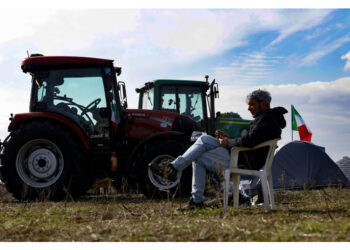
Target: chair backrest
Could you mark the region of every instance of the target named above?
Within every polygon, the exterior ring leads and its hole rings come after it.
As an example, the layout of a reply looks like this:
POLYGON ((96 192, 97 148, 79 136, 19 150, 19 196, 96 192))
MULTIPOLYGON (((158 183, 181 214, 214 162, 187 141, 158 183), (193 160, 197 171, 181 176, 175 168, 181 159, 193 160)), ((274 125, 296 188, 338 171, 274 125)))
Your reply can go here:
MULTIPOLYGON (((277 138, 267 141, 266 141, 257 145, 252 148, 244 147, 234 147, 231 149, 230 160, 230 168, 231 170, 235 170, 238 166, 238 158, 239 152, 252 151, 256 150, 257 149, 265 147, 269 147, 269 149, 265 158, 264 164, 263 165, 260 169, 260 170, 265 169, 270 169, 272 164, 272 162, 274 155, 275 150, 277 147, 277 143, 280 139, 281 138, 277 138)), ((257 171, 259 170, 254 170, 257 171)))
POLYGON ((269 146, 269 150, 263 167, 260 169, 263 169, 267 171, 271 169, 272 163, 274 157, 275 151, 277 147, 277 142, 281 139, 279 138, 271 140, 262 143, 254 147, 254 149, 257 148, 266 147, 264 146, 269 146))

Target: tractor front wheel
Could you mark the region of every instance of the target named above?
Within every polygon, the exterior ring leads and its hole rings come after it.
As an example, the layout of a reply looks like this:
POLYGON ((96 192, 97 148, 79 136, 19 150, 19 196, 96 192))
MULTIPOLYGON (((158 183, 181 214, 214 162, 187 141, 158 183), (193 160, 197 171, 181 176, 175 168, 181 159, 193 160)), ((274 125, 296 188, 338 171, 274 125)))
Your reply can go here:
POLYGON ((4 142, 2 160, 0 169, 2 178, 8 191, 12 193, 18 200, 61 200, 68 197, 76 197, 84 193, 90 187, 92 179, 82 146, 68 130, 59 124, 48 122, 34 121, 20 125, 16 130, 12 131, 8 140, 4 142))

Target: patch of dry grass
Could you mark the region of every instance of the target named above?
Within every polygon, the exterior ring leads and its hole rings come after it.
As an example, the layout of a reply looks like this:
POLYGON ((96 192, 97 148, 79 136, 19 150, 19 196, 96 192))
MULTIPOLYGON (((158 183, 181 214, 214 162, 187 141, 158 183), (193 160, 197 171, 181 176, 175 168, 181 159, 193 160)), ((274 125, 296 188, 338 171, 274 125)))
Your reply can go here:
POLYGON ((101 196, 85 197, 75 202, 38 202, 28 203, 16 201, 0 185, 0 241, 350 241, 350 189, 344 189, 306 190, 302 191, 284 191, 276 192, 276 211, 266 211, 261 207, 257 208, 245 207, 235 210, 231 208, 224 214, 221 207, 217 208, 180 212, 175 209, 187 201, 183 199, 167 200, 149 200, 140 195, 120 195, 116 194, 106 197, 101 196))

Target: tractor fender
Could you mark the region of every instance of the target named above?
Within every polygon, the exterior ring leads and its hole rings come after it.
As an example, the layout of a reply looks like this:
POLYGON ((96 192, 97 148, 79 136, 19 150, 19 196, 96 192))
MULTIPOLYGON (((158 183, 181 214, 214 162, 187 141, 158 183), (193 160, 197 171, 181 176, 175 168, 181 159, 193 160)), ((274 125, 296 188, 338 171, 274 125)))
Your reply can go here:
MULTIPOLYGON (((128 158, 128 162, 127 166, 131 166, 132 162, 132 159, 136 159, 134 158, 138 150, 143 146, 149 142, 155 139, 166 136, 180 136, 184 135, 184 133, 183 132, 173 131, 166 131, 162 132, 156 133, 139 142, 137 145, 132 151, 129 157, 128 158)), ((168 137, 170 138, 172 137, 168 137)))
POLYGON ((63 125, 69 130, 73 132, 80 140, 84 146, 87 150, 91 150, 91 146, 88 138, 86 135, 78 125, 69 119, 59 114, 54 113, 42 112, 31 112, 29 113, 24 113, 16 114, 13 118, 11 122, 8 127, 8 131, 11 132, 11 131, 16 129, 20 124, 33 120, 41 120, 45 119, 54 121, 59 123, 63 125))

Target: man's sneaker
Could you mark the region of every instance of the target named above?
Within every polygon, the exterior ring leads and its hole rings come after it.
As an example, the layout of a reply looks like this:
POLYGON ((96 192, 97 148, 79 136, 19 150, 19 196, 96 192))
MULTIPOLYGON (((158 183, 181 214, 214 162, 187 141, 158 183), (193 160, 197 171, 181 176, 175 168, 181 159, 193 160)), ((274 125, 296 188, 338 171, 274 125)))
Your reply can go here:
POLYGON ((170 162, 171 161, 166 161, 168 162, 163 162, 159 164, 151 162, 148 166, 154 171, 163 177, 169 180, 170 181, 175 182, 177 179, 177 172, 178 172, 175 168, 170 162))
POLYGON ((176 170, 174 166, 169 162, 167 166, 167 172, 166 170, 167 177, 169 180, 175 182, 178 178, 178 170, 176 170))
POLYGON ((192 196, 189 201, 184 207, 180 207, 175 210, 181 211, 192 210, 199 208, 197 209, 201 209, 205 208, 205 206, 203 202, 199 202, 199 203, 194 202, 192 196))

